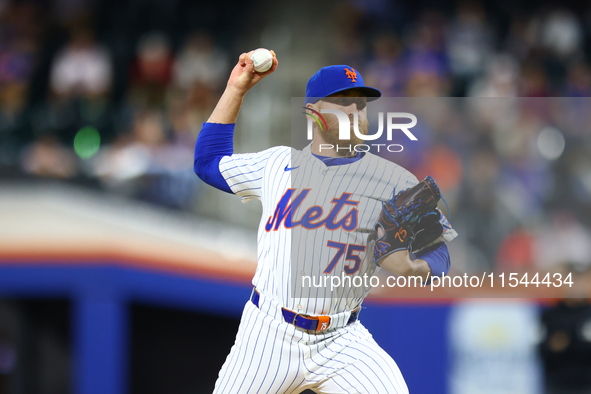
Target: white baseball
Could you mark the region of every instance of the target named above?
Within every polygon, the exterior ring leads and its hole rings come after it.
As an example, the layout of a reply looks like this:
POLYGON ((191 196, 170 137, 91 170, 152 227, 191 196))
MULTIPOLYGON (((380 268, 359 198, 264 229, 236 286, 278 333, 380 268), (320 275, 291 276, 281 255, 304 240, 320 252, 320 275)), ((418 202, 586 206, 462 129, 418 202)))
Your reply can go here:
POLYGON ((252 53, 250 57, 254 64, 254 69, 256 72, 263 73, 267 71, 272 67, 273 63, 273 57, 272 53, 268 50, 263 48, 259 48, 252 53))

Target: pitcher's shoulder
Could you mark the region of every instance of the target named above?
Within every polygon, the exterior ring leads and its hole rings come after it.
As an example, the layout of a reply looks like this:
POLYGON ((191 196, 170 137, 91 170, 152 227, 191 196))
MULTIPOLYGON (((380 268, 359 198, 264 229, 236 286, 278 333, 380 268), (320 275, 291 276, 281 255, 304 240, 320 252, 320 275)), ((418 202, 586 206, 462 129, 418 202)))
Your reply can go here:
POLYGON ((402 183, 414 185, 419 182, 414 174, 404 167, 390 160, 384 158, 372 153, 368 152, 363 160, 367 160, 367 164, 379 169, 380 173, 387 178, 398 183, 402 183))

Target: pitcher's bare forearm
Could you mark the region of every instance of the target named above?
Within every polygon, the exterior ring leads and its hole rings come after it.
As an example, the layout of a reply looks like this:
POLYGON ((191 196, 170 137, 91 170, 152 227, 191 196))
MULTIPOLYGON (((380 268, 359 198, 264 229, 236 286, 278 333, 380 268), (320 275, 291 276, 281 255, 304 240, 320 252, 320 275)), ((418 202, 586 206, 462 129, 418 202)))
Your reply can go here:
POLYGON ((232 86, 227 86, 225 90, 212 113, 207 121, 208 123, 231 124, 236 122, 245 94, 245 92, 240 92, 232 86))

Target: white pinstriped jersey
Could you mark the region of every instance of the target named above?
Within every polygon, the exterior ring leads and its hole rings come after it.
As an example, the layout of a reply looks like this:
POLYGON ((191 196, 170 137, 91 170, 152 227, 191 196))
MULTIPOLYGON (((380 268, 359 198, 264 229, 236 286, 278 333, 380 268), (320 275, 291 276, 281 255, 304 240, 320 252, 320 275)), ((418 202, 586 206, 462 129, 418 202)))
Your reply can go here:
POLYGON ((330 291, 330 281, 327 286, 322 285, 323 278, 332 276, 371 277, 379 268, 372 262, 373 242, 370 238, 381 209, 381 203, 399 191, 418 184, 417 178, 403 167, 369 153, 357 161, 342 165, 327 166, 311 153, 309 146, 300 151, 280 145, 257 153, 228 155, 220 161, 220 170, 233 192, 246 202, 254 198, 262 202, 262 215, 258 232, 258 264, 253 284, 262 294, 274 300, 280 305, 297 312, 312 315, 330 315, 352 310, 359 306, 369 291, 369 286, 342 286, 330 291), (310 279, 302 283, 302 275, 310 279))

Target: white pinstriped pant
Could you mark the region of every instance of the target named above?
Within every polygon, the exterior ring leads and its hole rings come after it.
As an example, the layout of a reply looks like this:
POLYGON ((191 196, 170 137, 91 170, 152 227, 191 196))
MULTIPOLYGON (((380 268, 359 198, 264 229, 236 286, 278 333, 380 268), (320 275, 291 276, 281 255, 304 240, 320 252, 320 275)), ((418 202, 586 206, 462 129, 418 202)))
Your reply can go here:
POLYGON ((319 394, 351 394, 356 393, 379 394, 401 394, 408 393, 408 388, 396 363, 384 350, 380 348, 366 328, 358 321, 348 326, 323 334, 310 334, 300 330, 276 317, 272 317, 258 309, 252 302, 248 301, 244 310, 235 343, 222 368, 215 386, 214 394, 243 394, 266 393, 297 394, 306 389, 310 389, 319 394))

